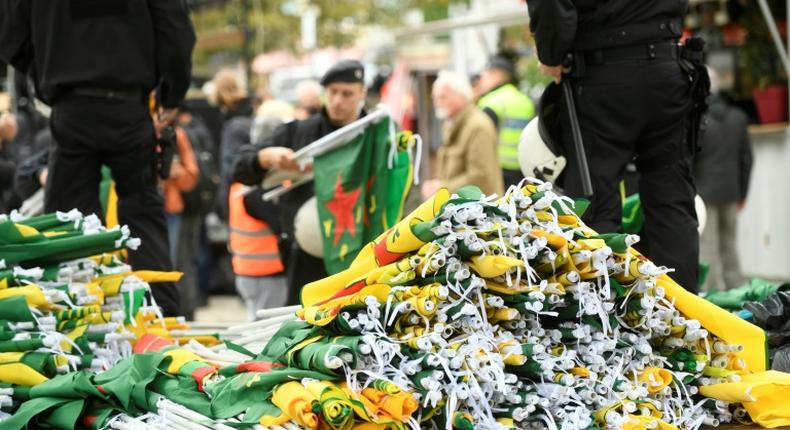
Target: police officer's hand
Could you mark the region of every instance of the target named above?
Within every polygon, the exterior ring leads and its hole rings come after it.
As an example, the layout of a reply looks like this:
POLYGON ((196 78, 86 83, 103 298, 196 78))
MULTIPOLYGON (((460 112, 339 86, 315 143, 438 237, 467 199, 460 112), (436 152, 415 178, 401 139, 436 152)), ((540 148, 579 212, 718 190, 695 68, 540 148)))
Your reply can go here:
POLYGON ((177 108, 162 108, 157 114, 154 122, 157 139, 161 137, 161 131, 166 127, 174 125, 178 112, 177 108))
POLYGON ((294 159, 294 152, 291 148, 283 147, 268 147, 258 151, 258 161, 261 167, 265 169, 273 169, 297 171, 301 171, 298 164, 294 159))
POLYGON ((539 65, 539 69, 541 73, 547 76, 552 77, 555 83, 559 84, 562 80, 563 66, 548 66, 541 63, 539 65))
POLYGON ((46 182, 48 177, 48 168, 42 168, 38 174, 38 177, 39 183, 42 187, 46 186, 46 182))

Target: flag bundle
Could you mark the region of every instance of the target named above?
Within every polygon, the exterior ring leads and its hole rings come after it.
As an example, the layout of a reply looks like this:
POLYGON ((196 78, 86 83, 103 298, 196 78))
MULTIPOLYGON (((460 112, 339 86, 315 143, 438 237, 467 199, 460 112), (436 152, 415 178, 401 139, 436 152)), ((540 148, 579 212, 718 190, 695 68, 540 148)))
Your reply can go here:
MULTIPOLYGON (((131 237, 127 228, 105 229, 95 216, 83 217, 77 210, 66 213, 56 213, 27 218, 14 214, 0 218, 0 260, 4 266, 0 270, 0 417, 6 417, 41 389, 42 384, 74 371, 84 369, 101 372, 110 369, 121 359, 132 355, 132 346, 137 337, 149 332, 169 337, 168 330, 176 321, 161 318, 157 307, 146 297, 150 291, 149 282, 178 280, 180 273, 134 272, 117 257, 126 247, 136 247, 140 241, 131 237)), ((72 384, 69 389, 80 389, 72 384)))
POLYGON ((701 396, 704 387, 739 382, 749 371, 764 371, 765 360, 762 331, 681 290, 666 274, 670 269, 657 267, 631 248, 639 237, 625 234, 598 234, 582 224, 576 211, 584 205, 553 193, 550 183, 532 181, 522 188, 513 187, 500 199, 482 196, 478 189, 468 188, 451 197, 443 190, 362 250, 347 270, 306 286, 302 292, 301 322, 284 323, 262 352, 284 365, 333 373, 356 393, 381 380, 412 394, 421 406, 404 425, 444 428, 523 428, 533 426, 555 428, 672 428, 693 429, 747 415, 743 407, 701 396))
MULTIPOLYGON (((531 179, 520 187, 511 187, 502 198, 484 196, 473 186, 451 195, 444 189, 361 249, 347 269, 302 288, 302 307, 260 311, 265 320, 228 329, 224 334, 235 341, 208 347, 193 339, 167 340, 168 332, 139 331, 133 354, 101 373, 86 369, 53 378, 28 389, 17 385, 2 388, 12 399, 15 414, 1 423, 3 428, 136 428, 298 430, 403 429, 407 428, 482 429, 535 428, 564 429, 694 430, 702 426, 750 418, 770 426, 790 425, 790 412, 778 400, 790 395, 790 375, 765 372, 765 336, 762 330, 681 289, 667 275, 670 269, 656 266, 631 248, 639 237, 626 234, 597 234, 579 220, 584 204, 555 194, 550 184, 531 179)), ((127 323, 145 327, 142 311, 127 323)), ((34 362, 36 355, 17 361, 34 362)), ((182 322, 170 321, 172 329, 182 322)))

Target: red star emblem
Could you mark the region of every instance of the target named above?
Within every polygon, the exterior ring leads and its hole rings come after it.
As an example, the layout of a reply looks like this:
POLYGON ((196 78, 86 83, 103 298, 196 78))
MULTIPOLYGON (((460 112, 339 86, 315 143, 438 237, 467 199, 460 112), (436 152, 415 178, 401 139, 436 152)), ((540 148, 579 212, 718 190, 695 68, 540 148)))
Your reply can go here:
POLYGON ((353 212, 361 191, 360 189, 347 192, 343 191, 341 177, 338 176, 335 188, 334 198, 326 203, 325 206, 332 214, 335 219, 334 236, 333 242, 335 246, 339 243, 341 237, 344 231, 348 231, 351 236, 355 238, 356 232, 356 225, 353 212))

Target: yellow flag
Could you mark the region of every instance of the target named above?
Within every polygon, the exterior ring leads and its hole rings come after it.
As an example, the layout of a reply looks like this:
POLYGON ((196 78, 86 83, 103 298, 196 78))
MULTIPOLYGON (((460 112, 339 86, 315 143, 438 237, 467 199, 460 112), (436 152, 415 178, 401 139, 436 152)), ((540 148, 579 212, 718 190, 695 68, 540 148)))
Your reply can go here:
MULTIPOLYGON (((292 381, 281 385, 276 388, 272 397, 272 403, 279 408, 291 419, 301 426, 314 430, 319 427, 320 421, 318 414, 313 409, 313 404, 318 399, 311 393, 299 382, 292 381)), ((267 426, 267 424, 263 424, 263 419, 261 419, 262 425, 267 426)))
POLYGON ((787 400, 790 396, 790 374, 776 371, 767 371, 758 373, 743 375, 740 382, 727 383, 700 387, 700 394, 727 402, 742 403, 753 421, 764 427, 770 428, 790 426, 790 408, 787 400))
POLYGON ((23 386, 33 386, 44 382, 49 379, 37 371, 22 363, 13 361, 11 362, 0 362, 0 382, 8 384, 11 384, 23 386))

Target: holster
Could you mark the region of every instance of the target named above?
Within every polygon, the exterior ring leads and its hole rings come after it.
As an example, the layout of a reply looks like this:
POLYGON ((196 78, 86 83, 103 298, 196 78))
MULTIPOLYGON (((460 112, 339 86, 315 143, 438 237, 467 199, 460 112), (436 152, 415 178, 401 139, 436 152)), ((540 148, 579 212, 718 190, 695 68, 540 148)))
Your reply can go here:
POLYGON ((705 130, 705 117, 708 107, 707 101, 710 94, 710 78, 704 62, 704 47, 705 43, 703 39, 695 36, 688 39, 681 49, 680 64, 687 75, 691 84, 690 88, 692 105, 689 116, 688 133, 688 144, 692 155, 700 150, 700 143, 705 130))
POLYGON ((160 178, 165 179, 169 179, 171 167, 174 157, 176 148, 176 135, 173 127, 169 126, 162 129, 160 136, 157 140, 157 171, 160 178))

